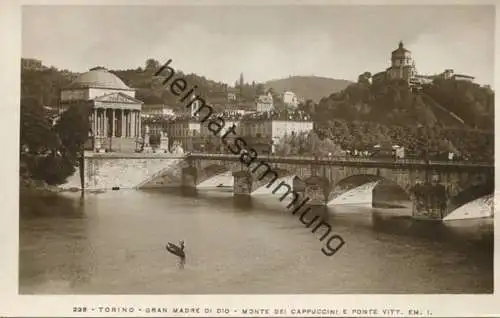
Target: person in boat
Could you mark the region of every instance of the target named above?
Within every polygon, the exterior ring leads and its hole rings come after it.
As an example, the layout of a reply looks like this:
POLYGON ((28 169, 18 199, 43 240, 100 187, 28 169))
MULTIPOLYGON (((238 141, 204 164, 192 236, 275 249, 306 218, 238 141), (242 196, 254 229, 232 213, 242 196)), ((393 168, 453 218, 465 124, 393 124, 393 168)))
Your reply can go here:
POLYGON ((179 246, 169 242, 166 247, 167 250, 171 253, 179 257, 180 259, 180 265, 179 263, 180 268, 183 268, 185 263, 185 260, 186 256, 184 250, 184 242, 182 239, 179 243, 179 246))
POLYGON ((180 249, 182 253, 182 256, 180 256, 180 259, 179 266, 182 270, 183 269, 185 264, 185 258, 186 258, 184 250, 184 242, 182 239, 179 243, 180 249))

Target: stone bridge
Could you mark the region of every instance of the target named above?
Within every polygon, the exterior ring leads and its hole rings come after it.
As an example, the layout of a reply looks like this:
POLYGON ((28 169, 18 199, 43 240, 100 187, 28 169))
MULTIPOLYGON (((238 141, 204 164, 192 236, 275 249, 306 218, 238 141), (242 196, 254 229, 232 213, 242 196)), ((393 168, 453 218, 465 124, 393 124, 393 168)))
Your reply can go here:
POLYGON ((231 171, 234 178, 234 195, 248 195, 266 184, 279 197, 288 195, 297 197, 305 196, 310 199, 308 204, 326 204, 335 194, 335 186, 349 178, 363 175, 375 180, 388 180, 402 188, 413 201, 413 217, 439 219, 459 206, 481 196, 493 193, 494 187, 494 164, 445 161, 441 162, 405 159, 392 160, 380 159, 293 157, 280 157, 272 156, 254 160, 247 165, 236 155, 212 154, 188 154, 182 167, 182 186, 187 187, 195 187, 202 182, 227 171, 231 171), (288 176, 294 176, 292 184, 285 184, 276 180, 288 176))

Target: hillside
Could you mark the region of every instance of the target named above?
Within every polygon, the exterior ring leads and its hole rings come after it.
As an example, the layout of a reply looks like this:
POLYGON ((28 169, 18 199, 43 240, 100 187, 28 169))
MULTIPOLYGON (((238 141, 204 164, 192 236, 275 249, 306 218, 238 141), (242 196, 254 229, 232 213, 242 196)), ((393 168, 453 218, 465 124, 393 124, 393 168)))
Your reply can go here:
POLYGON ((330 78, 311 76, 294 76, 288 78, 271 80, 264 83, 264 87, 268 89, 270 88, 276 92, 281 93, 287 90, 293 91, 295 93, 306 100, 310 99, 317 102, 322 98, 336 92, 338 92, 346 88, 351 82, 346 80, 342 80, 330 78))
MULTIPOLYGON (((319 103, 309 102, 301 105, 301 109, 309 113, 315 122, 315 131, 321 139, 327 138, 344 149, 356 149, 383 142, 390 142, 404 146, 411 155, 421 156, 431 152, 438 154, 449 149, 457 149, 461 156, 472 160, 487 161, 493 160, 494 144, 493 124, 494 120, 494 93, 491 89, 472 83, 446 80, 437 82, 424 88, 421 93, 411 93, 406 82, 392 82, 374 85, 366 81, 348 84, 343 90, 332 93, 337 87, 332 89, 329 85, 319 103)), ((43 111, 42 106, 56 106, 59 102, 59 89, 68 86, 78 74, 67 70, 59 70, 54 67, 47 67, 35 60, 31 61, 23 59, 21 71, 21 109, 35 105, 43 111)), ((127 70, 110 70, 116 74, 128 85, 137 89, 137 98, 155 103, 159 100, 174 108, 180 109, 185 107, 161 84, 161 79, 153 80, 155 71, 159 68, 159 63, 151 59, 146 62, 145 66, 127 70)), ((218 83, 194 74, 189 74, 186 81, 198 85, 198 90, 213 106, 217 105, 222 109, 228 106, 227 99, 227 90, 232 90, 240 97, 235 106, 240 107, 246 103, 250 104, 255 95, 263 93, 264 85, 255 83, 239 85, 234 89, 223 83, 218 83)), ((303 80, 311 85, 318 82, 316 77, 313 81, 303 80)), ((319 82, 333 83, 331 79, 323 79, 319 82)), ((308 91, 318 91, 317 87, 308 91)), ((300 94, 300 90, 291 88, 300 94)), ((277 80, 282 83, 287 80, 277 80)), ((306 98, 312 95, 302 95, 306 98)))
POLYGON ((364 82, 351 84, 344 90, 321 99, 316 109, 315 114, 318 121, 325 121, 336 118, 351 120, 371 121, 390 125, 419 126, 428 126, 439 125, 443 127, 492 129, 494 114, 493 109, 494 95, 492 91, 473 83, 448 80, 425 86, 422 92, 410 92, 408 85, 405 81, 395 81, 372 85, 364 82))
MULTIPOLYGON (((23 58, 21 61, 21 98, 35 97, 41 105, 56 106, 59 102, 59 90, 69 85, 79 74, 65 70, 60 70, 55 67, 48 67, 42 64, 33 66, 33 59, 27 59, 23 58)), ((154 74, 161 66, 159 62, 153 59, 148 59, 145 64, 145 67, 139 67, 135 69, 121 70, 108 70, 120 78, 127 85, 137 90, 136 97, 141 100, 160 99, 164 103, 175 109, 181 109, 185 106, 180 104, 177 97, 170 93, 160 78, 154 78, 154 74)), ((210 101, 220 99, 220 96, 226 96, 228 87, 226 84, 216 82, 194 74, 184 74, 181 70, 176 70, 176 74, 185 77, 186 81, 192 85, 197 85, 197 92, 210 101)))
MULTIPOLYGON (((467 82, 448 80, 437 81, 432 85, 425 86, 420 94, 410 93, 407 83, 398 81, 373 85, 363 80, 355 84, 344 80, 316 77, 297 77, 270 81, 265 84, 246 83, 236 88, 239 106, 252 101, 255 95, 263 92, 265 87, 270 87, 277 93, 289 88, 305 99, 319 100, 318 105, 306 104, 304 110, 312 112, 318 123, 325 122, 337 118, 352 121, 358 120, 376 122, 389 125, 432 126, 436 124, 445 127, 466 128, 493 129, 494 109, 494 93, 491 89, 467 82)), ((35 97, 41 105, 58 105, 59 89, 68 85, 78 75, 70 71, 44 66, 40 63, 34 65, 27 59, 23 59, 21 73, 21 98, 35 97)), ((161 83, 161 79, 154 80, 154 74, 161 64, 152 58, 146 61, 145 66, 127 70, 109 70, 117 75, 128 85, 137 89, 137 98, 142 100, 159 99, 171 107, 180 109, 184 107, 161 83)), ((227 93, 231 88, 226 84, 213 81, 195 74, 187 74, 185 79, 192 85, 197 85, 197 91, 210 103, 224 108, 228 105, 227 93)), ((183 74, 178 69, 177 74, 183 74)))

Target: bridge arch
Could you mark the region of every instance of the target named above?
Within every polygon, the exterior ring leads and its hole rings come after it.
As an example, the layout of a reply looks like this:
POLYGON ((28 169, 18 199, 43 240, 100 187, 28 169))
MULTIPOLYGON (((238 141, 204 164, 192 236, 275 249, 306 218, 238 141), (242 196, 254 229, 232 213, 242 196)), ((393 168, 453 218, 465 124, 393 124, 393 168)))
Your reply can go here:
POLYGON ((446 209, 444 213, 443 217, 445 217, 461 207, 475 200, 489 195, 493 195, 495 191, 494 182, 488 182, 486 183, 473 184, 457 193, 453 193, 454 191, 449 187, 446 189, 448 198, 447 203, 446 209))
POLYGON ((265 168, 251 170, 252 177, 253 181, 253 193, 258 194, 270 193, 279 186, 282 181, 292 187, 292 180, 284 180, 285 177, 292 176, 292 173, 285 169, 275 167, 269 170, 265 168))
MULTIPOLYGON (((353 174, 345 177, 332 184, 327 196, 327 202, 336 203, 335 199, 341 199, 343 195, 352 190, 359 188, 361 196, 357 199, 359 202, 347 199, 347 202, 354 202, 364 204, 373 203, 377 202, 381 206, 399 206, 390 202, 395 201, 408 201, 412 200, 412 192, 409 182, 402 182, 396 178, 389 178, 381 175, 367 174, 353 174), (361 187, 366 186, 366 188, 361 187)), ((341 204, 342 200, 336 202, 341 204)))
POLYGON ((196 183, 198 185, 216 176, 230 171, 230 170, 227 166, 220 164, 211 164, 197 170, 196 183))

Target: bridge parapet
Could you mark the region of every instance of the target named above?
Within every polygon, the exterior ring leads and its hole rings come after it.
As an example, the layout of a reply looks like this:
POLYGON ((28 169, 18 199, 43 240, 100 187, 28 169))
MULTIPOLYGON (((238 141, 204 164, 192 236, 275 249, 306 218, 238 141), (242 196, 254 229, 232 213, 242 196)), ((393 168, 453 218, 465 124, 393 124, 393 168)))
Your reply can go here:
MULTIPOLYGON (((403 168, 414 166, 427 167, 430 169, 437 168, 455 168, 460 169, 464 168, 487 169, 494 169, 494 163, 488 162, 453 161, 440 161, 416 159, 393 159, 391 160, 379 158, 369 158, 340 156, 318 157, 308 156, 266 156, 258 159, 258 161, 263 161, 269 163, 306 163, 318 165, 329 165, 348 166, 361 164, 367 166, 403 168)), ((186 156, 187 159, 210 160, 233 161, 240 161, 240 155, 224 154, 215 154, 191 153, 186 156)))
MULTIPOLYGON (((251 194, 256 188, 267 184, 275 171, 282 171, 278 178, 284 175, 295 175, 306 183, 304 192, 311 197, 311 201, 325 203, 331 198, 335 185, 347 178, 362 175, 373 176, 377 178, 390 180, 401 187, 414 202, 414 215, 427 218, 441 218, 447 209, 447 204, 455 196, 471 187, 491 183, 494 173, 494 165, 490 163, 480 163, 449 161, 429 161, 414 159, 402 159, 394 160, 367 158, 337 157, 296 157, 270 156, 256 159, 250 168, 241 162, 239 155, 217 154, 204 154, 190 153, 185 159, 193 169, 190 173, 204 176, 191 182, 195 185, 206 177, 210 177, 210 173, 202 172, 209 166, 217 166, 232 171, 235 178, 235 192, 242 194, 251 194), (259 172, 252 171, 255 166, 267 167, 259 172), (267 177, 261 178, 267 172, 267 177)), ((214 169, 215 173, 220 173, 221 169, 214 169)))

